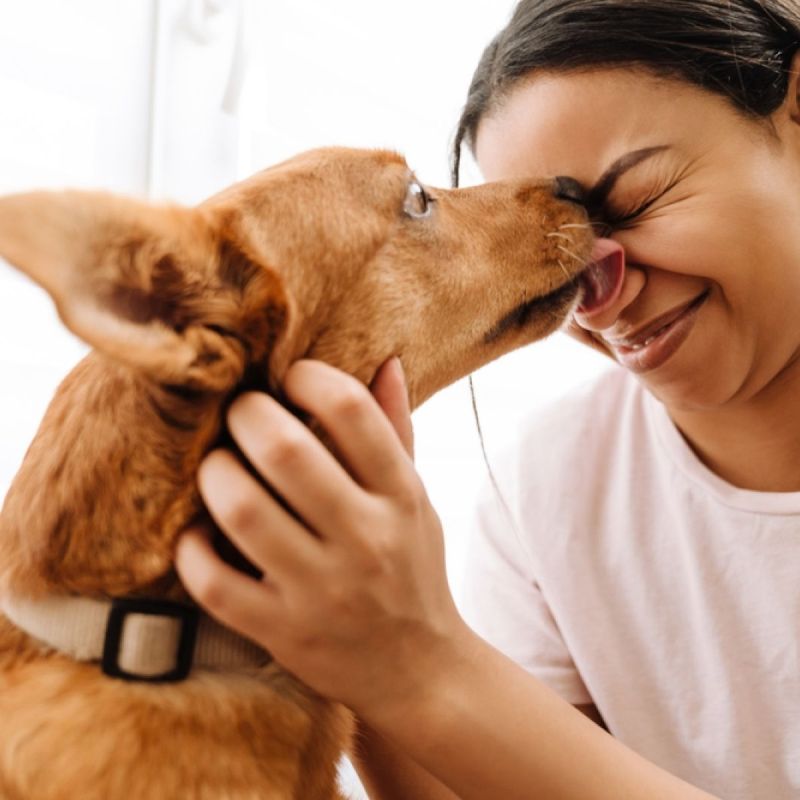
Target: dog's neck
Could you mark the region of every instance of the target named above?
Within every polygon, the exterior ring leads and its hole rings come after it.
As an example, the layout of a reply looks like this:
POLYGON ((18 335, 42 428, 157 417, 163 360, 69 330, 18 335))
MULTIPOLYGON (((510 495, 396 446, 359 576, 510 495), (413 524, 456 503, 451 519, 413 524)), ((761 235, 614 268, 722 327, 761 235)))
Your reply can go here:
POLYGON ((218 623, 193 605, 137 598, 107 601, 65 596, 30 599, 5 595, 0 598, 0 610, 10 622, 33 639, 38 646, 84 662, 95 662, 107 676, 137 682, 173 682, 185 679, 197 668, 228 672, 252 672, 263 668, 272 660, 267 652, 245 638, 218 623))
POLYGON ((144 379, 94 352, 77 366, 60 387, 8 493, 0 519, 0 590, 31 597, 64 594, 92 597, 118 597, 144 593, 174 598, 175 581, 172 569, 175 542, 179 533, 202 509, 195 478, 200 461, 220 435, 225 398, 217 396, 183 398, 144 379))

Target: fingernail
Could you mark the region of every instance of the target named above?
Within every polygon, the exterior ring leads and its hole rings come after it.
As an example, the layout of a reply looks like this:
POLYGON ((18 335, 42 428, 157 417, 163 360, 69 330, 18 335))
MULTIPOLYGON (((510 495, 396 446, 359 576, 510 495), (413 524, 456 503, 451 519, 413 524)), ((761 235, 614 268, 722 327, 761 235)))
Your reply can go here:
POLYGON ((405 374, 402 364, 398 356, 392 357, 393 367, 396 371, 396 373, 400 380, 404 387, 406 385, 406 381, 405 374))

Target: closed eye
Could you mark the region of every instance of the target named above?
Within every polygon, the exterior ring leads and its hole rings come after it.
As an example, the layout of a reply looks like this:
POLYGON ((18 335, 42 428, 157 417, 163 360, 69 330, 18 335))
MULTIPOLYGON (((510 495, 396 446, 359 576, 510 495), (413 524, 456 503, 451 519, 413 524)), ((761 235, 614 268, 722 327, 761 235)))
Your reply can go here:
POLYGON ((622 213, 616 212, 607 206, 602 210, 599 216, 602 222, 612 229, 619 229, 628 226, 647 211, 659 200, 675 187, 678 182, 677 178, 665 188, 638 206, 632 211, 622 213))
POLYGON ((622 227, 631 222, 644 213, 659 199, 661 195, 659 195, 646 202, 638 207, 633 211, 622 214, 617 213, 611 210, 606 210, 603 215, 603 219, 610 227, 617 228, 622 227))

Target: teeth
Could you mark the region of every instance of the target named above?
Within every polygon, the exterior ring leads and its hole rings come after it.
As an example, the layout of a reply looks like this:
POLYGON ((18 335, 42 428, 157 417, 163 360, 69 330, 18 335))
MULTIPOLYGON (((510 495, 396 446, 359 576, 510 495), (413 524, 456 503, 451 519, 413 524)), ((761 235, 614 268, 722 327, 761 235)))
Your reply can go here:
POLYGON ((656 339, 658 338, 669 325, 667 325, 658 330, 657 332, 645 340, 644 342, 631 344, 626 344, 625 346, 634 351, 640 350, 652 343, 656 339))
MULTIPOLYGON (((636 342, 631 340, 608 340, 612 346, 622 346, 633 351, 638 351, 648 346, 670 328, 671 328, 682 315, 681 314, 670 322, 660 328, 646 339, 640 342, 636 342)), ((707 296, 707 292, 688 306, 695 309, 707 296)))

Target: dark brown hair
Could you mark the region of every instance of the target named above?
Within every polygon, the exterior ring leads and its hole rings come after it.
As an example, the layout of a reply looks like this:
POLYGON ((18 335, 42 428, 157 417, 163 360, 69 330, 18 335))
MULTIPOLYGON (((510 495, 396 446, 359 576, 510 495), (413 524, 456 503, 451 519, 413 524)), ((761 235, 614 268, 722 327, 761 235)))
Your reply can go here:
POLYGON ((452 156, 452 184, 458 185, 461 152, 464 141, 474 151, 476 131, 482 118, 492 111, 518 80, 536 71, 571 71, 594 67, 635 66, 660 76, 680 79, 727 98, 735 108, 752 118, 765 118, 778 108, 786 96, 791 59, 800 46, 800 5, 794 0, 521 0, 507 25, 486 48, 475 71, 455 137, 452 156))

